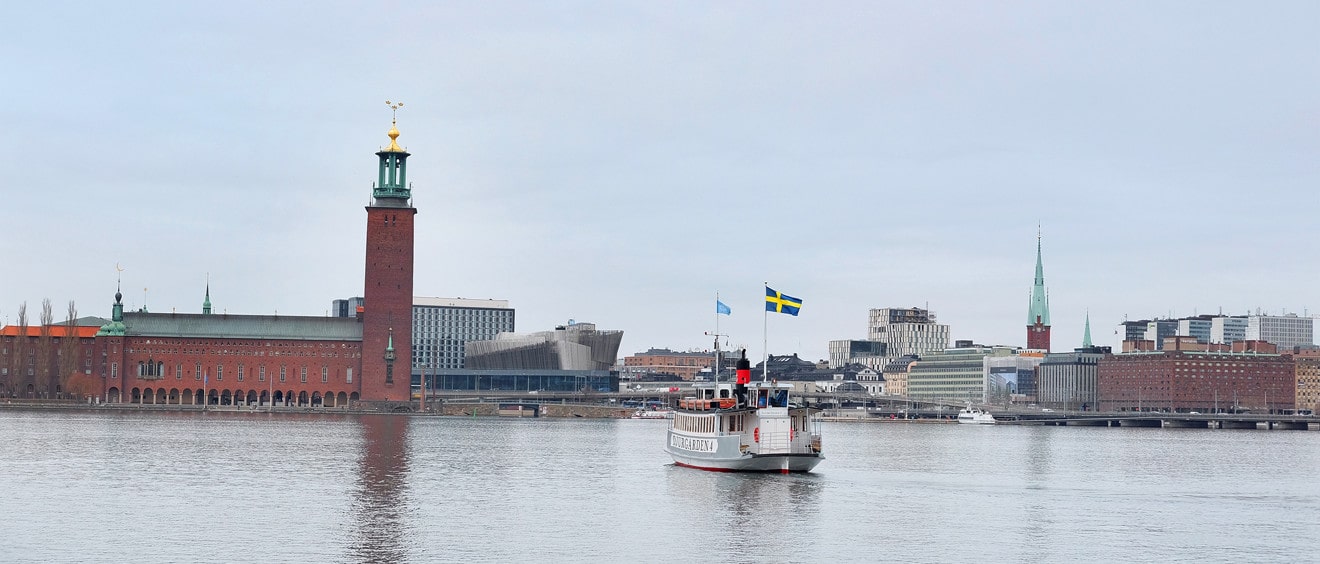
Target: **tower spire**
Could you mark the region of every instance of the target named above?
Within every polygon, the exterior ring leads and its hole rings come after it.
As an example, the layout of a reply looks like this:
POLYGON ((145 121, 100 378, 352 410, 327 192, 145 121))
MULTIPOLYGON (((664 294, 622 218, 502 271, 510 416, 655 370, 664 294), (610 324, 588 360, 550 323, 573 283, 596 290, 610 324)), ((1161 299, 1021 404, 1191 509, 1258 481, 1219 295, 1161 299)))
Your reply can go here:
POLYGON ((204 302, 203 301, 202 312, 205 315, 210 315, 212 312, 212 305, 209 294, 209 272, 207 278, 204 302))
POLYGON ((1028 333, 1027 344, 1028 348, 1048 351, 1050 347, 1050 330, 1049 297, 1045 285, 1043 272, 1042 239, 1039 223, 1034 282, 1029 306, 1027 327, 1028 333))
POLYGON ((411 197, 410 188, 406 180, 406 159, 410 154, 396 142, 400 134, 397 128, 397 110, 403 106, 402 102, 392 102, 387 99, 386 103, 392 110, 392 125, 387 134, 391 141, 388 147, 376 153, 380 159, 378 175, 378 182, 373 191, 374 206, 408 207, 408 201, 411 197))
POLYGON ((1090 348, 1093 346, 1092 341, 1090 324, 1089 317, 1089 311, 1086 312, 1085 322, 1084 337, 1082 346, 1085 348, 1090 348))

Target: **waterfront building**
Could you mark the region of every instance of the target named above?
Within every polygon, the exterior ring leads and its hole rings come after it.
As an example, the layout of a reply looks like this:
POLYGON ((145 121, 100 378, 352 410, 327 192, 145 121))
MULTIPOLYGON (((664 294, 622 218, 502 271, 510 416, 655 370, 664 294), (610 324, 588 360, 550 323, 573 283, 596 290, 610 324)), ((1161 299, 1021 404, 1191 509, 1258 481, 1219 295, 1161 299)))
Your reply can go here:
POLYGON ((920 358, 915 355, 908 355, 891 360, 882 370, 882 376, 886 382, 885 389, 888 394, 893 395, 906 396, 908 393, 908 378, 911 366, 920 358))
POLYGON ((1013 354, 998 356, 987 356, 984 360, 984 371, 985 392, 982 401, 986 403, 992 403, 1004 405, 1016 401, 1033 401, 1037 394, 1037 383, 1036 370, 1044 359, 1046 353, 1038 350, 1026 349, 1017 351, 1013 354))
POLYGON ((598 330, 594 323, 571 322, 566 325, 557 326, 554 330, 526 334, 510 333, 501 333, 491 340, 466 342, 466 368, 477 370, 561 370, 610 371, 616 360, 623 333, 617 330, 598 330))
POLYGON ((96 331, 92 373, 102 382, 99 397, 105 401, 153 404, 288 405, 343 407, 354 405, 383 410, 407 409, 409 397, 408 367, 412 366, 411 312, 414 254, 413 223, 415 214, 405 170, 409 153, 397 144, 398 128, 392 123, 389 147, 378 151, 378 182, 373 185, 367 215, 364 290, 360 313, 353 317, 213 314, 208 283, 200 314, 125 312, 121 293, 116 291, 111 319, 96 331), (395 365, 402 371, 396 378, 395 365))
POLYGON ((608 370, 558 370, 509 368, 503 369, 420 369, 414 369, 412 376, 412 387, 420 395, 423 388, 428 396, 432 396, 437 392, 549 392, 602 393, 618 391, 620 382, 619 373, 608 370))
POLYGON ((0 328, 0 397, 17 398, 56 398, 99 394, 99 380, 94 389, 70 391, 70 380, 76 375, 91 376, 95 362, 95 334, 108 320, 97 317, 85 317, 57 322, 34 325, 12 325, 0 328))
POLYGON ((1104 356, 1097 364, 1097 388, 1100 409, 1104 411, 1237 412, 1269 413, 1294 409, 1296 394, 1295 364, 1291 356, 1281 354, 1186 351, 1149 351, 1104 356))
POLYGON ((885 395, 884 380, 880 373, 868 367, 861 365, 850 365, 841 368, 826 372, 831 377, 814 381, 814 391, 824 393, 863 393, 873 396, 885 395))
POLYGON ((1296 406, 1297 411, 1305 411, 1313 414, 1320 413, 1320 347, 1302 348, 1298 347, 1294 353, 1297 395, 1296 406))
POLYGON ((913 307, 904 309, 896 308, 871 309, 869 313, 868 328, 868 340, 885 344, 885 354, 890 358, 912 355, 919 355, 926 352, 944 350, 950 345, 950 329, 948 325, 939 324, 935 313, 926 309, 913 307))
POLYGON ((1094 410, 1098 404, 1097 367, 1100 359, 1111 353, 1111 347, 1082 346, 1069 353, 1054 353, 1046 355, 1039 366, 1036 382, 1036 403, 1043 407, 1072 410, 1094 410))
POLYGON ((413 367, 411 383, 418 396, 448 391, 537 392, 574 392, 593 393, 618 391, 620 382, 619 373, 612 370, 623 335, 622 331, 597 329, 595 324, 571 322, 553 330, 524 334, 508 332, 498 334, 492 340, 470 341, 465 344, 465 368, 441 368, 417 365, 413 367))
POLYGON ((1050 334, 1051 326, 1048 296, 1044 281, 1041 245, 1041 238, 1038 233, 1038 243, 1034 282, 1030 299, 1027 320, 1027 348, 1049 352, 1051 340, 1050 334))
POLYGON ((1016 351, 1009 347, 989 347, 978 345, 970 345, 923 354, 909 369, 906 385, 908 397, 917 400, 955 402, 984 402, 986 398, 987 382, 987 357, 1001 357, 1013 355, 1016 351))
POLYGON ((880 371, 890 359, 887 355, 888 345, 883 342, 867 340, 830 340, 829 345, 829 368, 840 368, 852 364, 860 364, 880 371))
POLYGON ((713 351, 680 352, 662 348, 651 348, 644 352, 633 354, 623 359, 623 370, 629 374, 667 374, 689 381, 695 380, 699 374, 709 374, 715 363, 715 355, 713 351))
POLYGON ((1245 339, 1266 341, 1278 345, 1281 350, 1290 350, 1296 347, 1314 345, 1314 320, 1309 317, 1299 317, 1295 313, 1279 316, 1254 315, 1247 317, 1247 326, 1245 332, 1245 339))

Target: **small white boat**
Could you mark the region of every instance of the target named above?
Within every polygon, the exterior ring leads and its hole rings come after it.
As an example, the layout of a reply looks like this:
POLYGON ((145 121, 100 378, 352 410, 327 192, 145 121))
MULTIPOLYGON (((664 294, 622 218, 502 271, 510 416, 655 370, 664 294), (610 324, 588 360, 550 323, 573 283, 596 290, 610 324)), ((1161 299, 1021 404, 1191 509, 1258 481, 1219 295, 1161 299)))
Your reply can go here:
POLYGON ((995 424, 996 421, 992 414, 980 408, 974 408, 969 406, 959 411, 957 418, 958 422, 964 424, 995 424))

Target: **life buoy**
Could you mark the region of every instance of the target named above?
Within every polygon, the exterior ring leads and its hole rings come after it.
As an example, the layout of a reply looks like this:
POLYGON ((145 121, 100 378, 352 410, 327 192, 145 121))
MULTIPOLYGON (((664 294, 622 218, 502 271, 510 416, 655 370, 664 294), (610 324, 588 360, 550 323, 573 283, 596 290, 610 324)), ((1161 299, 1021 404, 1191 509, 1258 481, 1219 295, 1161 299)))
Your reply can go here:
POLYGON ((755 427, 757 428, 754 428, 754 441, 758 443, 759 443, 759 427, 755 427))

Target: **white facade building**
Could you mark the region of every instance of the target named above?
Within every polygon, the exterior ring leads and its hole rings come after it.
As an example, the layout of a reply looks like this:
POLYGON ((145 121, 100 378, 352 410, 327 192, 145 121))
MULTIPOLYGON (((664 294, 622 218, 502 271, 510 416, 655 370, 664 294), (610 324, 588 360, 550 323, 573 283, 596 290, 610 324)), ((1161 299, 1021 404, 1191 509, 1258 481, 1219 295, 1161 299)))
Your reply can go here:
POLYGON ((1248 316, 1245 336, 1245 340, 1260 340, 1269 342, 1279 346, 1280 353, 1298 346, 1314 345, 1314 320, 1309 317, 1299 317, 1295 313, 1282 316, 1248 316))

